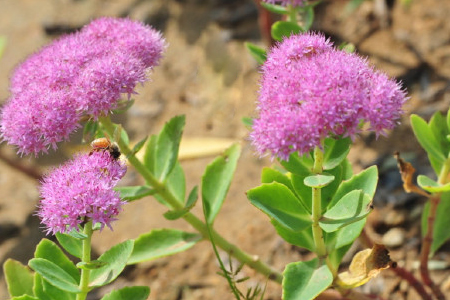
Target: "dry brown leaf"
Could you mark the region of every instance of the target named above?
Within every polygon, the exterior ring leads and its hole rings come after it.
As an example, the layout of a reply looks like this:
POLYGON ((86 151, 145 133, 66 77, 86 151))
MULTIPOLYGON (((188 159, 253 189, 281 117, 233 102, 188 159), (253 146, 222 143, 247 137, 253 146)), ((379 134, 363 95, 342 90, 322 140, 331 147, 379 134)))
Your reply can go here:
POLYGON ((400 157, 400 153, 396 152, 394 155, 397 160, 397 162, 403 183, 404 190, 408 193, 413 192, 424 196, 429 197, 429 194, 424 191, 417 186, 413 183, 413 176, 415 172, 415 168, 413 167, 411 163, 405 161, 401 158, 400 157))

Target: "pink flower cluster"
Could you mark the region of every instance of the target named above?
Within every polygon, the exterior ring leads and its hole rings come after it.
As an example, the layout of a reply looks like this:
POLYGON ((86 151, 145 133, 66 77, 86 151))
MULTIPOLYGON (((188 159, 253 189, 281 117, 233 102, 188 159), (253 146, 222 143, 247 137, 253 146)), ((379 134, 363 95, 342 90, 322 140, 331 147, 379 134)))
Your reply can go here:
POLYGON ((68 139, 70 134, 79 127, 79 120, 83 115, 94 119, 103 114, 107 114, 115 108, 121 94, 133 94, 136 84, 147 81, 147 71, 157 65, 165 48, 165 42, 159 32, 141 23, 127 19, 100 18, 85 26, 80 32, 62 37, 31 56, 17 67, 11 79, 10 97, 1 112, 1 136, 5 141, 18 147, 18 152, 25 154, 47 152, 49 147, 56 148, 56 143, 68 139))
POLYGON ((112 229, 110 224, 122 209, 122 205, 126 202, 120 200, 119 193, 112 189, 126 172, 126 166, 118 160, 113 159, 107 151, 93 152, 92 155, 85 154, 79 155, 64 165, 54 170, 43 179, 40 189, 41 200, 37 214, 46 228, 47 234, 54 234, 58 232, 65 233, 78 228, 78 225, 91 220, 95 223, 101 223, 102 227, 107 226, 112 229))
POLYGON ((263 73, 259 94, 258 109, 259 116, 254 120, 251 139, 260 156, 268 152, 273 156, 287 161, 290 154, 296 152, 304 154, 321 145, 321 141, 328 136, 354 137, 359 131, 361 122, 369 122, 369 129, 379 134, 383 134, 397 124, 402 112, 401 108, 406 99, 406 95, 399 84, 368 64, 366 60, 353 53, 349 53, 336 49, 322 34, 306 33, 289 37, 272 49, 262 69, 263 73))
POLYGON ((296 6, 302 6, 305 4, 306 0, 262 0, 265 2, 272 4, 279 4, 283 6, 287 6, 290 5, 295 7, 296 6))

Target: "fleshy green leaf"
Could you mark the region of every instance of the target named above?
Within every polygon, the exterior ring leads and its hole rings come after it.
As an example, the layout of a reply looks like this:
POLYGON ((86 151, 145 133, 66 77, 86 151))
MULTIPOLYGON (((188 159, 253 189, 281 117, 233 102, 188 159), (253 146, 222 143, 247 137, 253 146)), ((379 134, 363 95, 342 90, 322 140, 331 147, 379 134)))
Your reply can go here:
POLYGON ((316 188, 322 188, 326 186, 332 182, 335 178, 333 175, 323 174, 314 174, 316 175, 311 175, 305 178, 304 180, 304 184, 309 187, 316 188))
POLYGON ((163 129, 156 137, 152 137, 147 145, 144 157, 144 163, 151 171, 154 176, 160 181, 164 181, 175 166, 177 162, 179 146, 185 123, 185 116, 176 116, 166 123, 163 129))
MULTIPOLYGON (((441 200, 438 205, 434 222, 433 234, 433 238, 430 255, 434 255, 434 254, 446 241, 450 239, 450 234, 448 218, 450 214, 450 192, 446 192, 441 194, 441 200)), ((430 203, 427 202, 423 209, 422 218, 422 235, 426 234, 428 227, 428 219, 430 207, 430 203)))
POLYGON ((328 170, 333 169, 342 163, 342 162, 347 156, 350 150, 351 139, 349 137, 337 140, 330 138, 325 139, 325 148, 323 168, 324 170, 328 170))
MULTIPOLYGON (((254 44, 249 42, 245 42, 244 44, 252 56, 257 62, 257 63, 261 65, 265 62, 267 58, 267 54, 265 49, 258 46, 254 44)), ((250 126, 252 125, 251 123, 250 126)))
POLYGON ((212 163, 208 165, 202 178, 202 198, 205 208, 205 215, 206 221, 210 224, 212 224, 224 201, 232 180, 240 154, 241 148, 237 143, 226 150, 223 155, 216 158, 212 163))
POLYGON ((178 219, 182 217, 192 209, 195 205, 197 201, 198 197, 198 186, 195 186, 191 191, 189 195, 186 203, 183 209, 179 210, 169 211, 165 213, 164 212, 164 217, 169 220, 174 220, 178 219))
POLYGON ((46 280, 54 286, 62 290, 74 293, 80 292, 78 286, 78 282, 68 273, 54 263, 46 259, 40 258, 34 258, 29 261, 29 265, 32 269, 38 273, 46 280))
POLYGON ((289 243, 309 250, 314 252, 315 247, 311 227, 305 229, 299 232, 289 229, 281 225, 274 219, 270 221, 275 228, 279 236, 289 243))
POLYGON ((260 209, 270 217, 274 219, 283 226, 294 231, 301 231, 312 225, 310 216, 307 210, 289 188, 282 184, 275 182, 268 184, 264 184, 248 191, 247 196, 253 205, 260 209))
POLYGON ((365 217, 370 213, 371 209, 370 207, 371 199, 367 194, 365 194, 360 190, 355 190, 350 192, 343 197, 332 207, 326 211, 319 222, 320 227, 326 232, 332 232, 337 230, 345 226, 360 220, 365 217))
MULTIPOLYGON (((181 166, 179 162, 177 162, 171 173, 168 176, 166 180, 166 185, 167 189, 171 192, 171 194, 175 196, 179 203, 183 203, 184 201, 186 189, 186 181, 184 171, 181 166)), ((161 203, 171 208, 161 196, 155 193, 155 198, 161 203)))
POLYGON ((12 297, 25 295, 33 296, 33 273, 28 267, 23 265, 18 261, 11 259, 7 259, 3 265, 3 271, 4 273, 8 291, 11 298, 12 297))
POLYGON ((312 210, 312 188, 305 185, 304 180, 306 176, 297 175, 295 174, 291 174, 291 179, 292 185, 295 191, 295 193, 301 202, 308 212, 310 214, 312 210))
POLYGON ((312 260, 303 262, 303 261, 291 263, 287 265, 283 273, 283 283, 282 281, 283 292, 282 299, 287 300, 312 300, 331 285, 333 281, 333 275, 327 266, 318 262, 320 261, 316 258, 312 260))
POLYGON ((22 295, 24 296, 20 296, 9 299, 11 300, 40 300, 40 299, 27 295, 22 295))
POLYGON ((327 209, 333 206, 344 196, 348 193, 354 190, 362 190, 366 194, 372 199, 374 195, 376 188, 378 180, 378 171, 376 166, 372 166, 353 176, 349 179, 342 182, 333 197, 329 204, 327 209))
POLYGON ((85 270, 89 270, 98 269, 107 265, 107 263, 102 261, 94 260, 95 261, 85 262, 80 262, 76 264, 77 268, 85 270))
POLYGON ((294 191, 292 185, 291 181, 287 175, 280 172, 274 169, 268 167, 264 167, 262 171, 261 178, 261 183, 268 183, 277 182, 285 185, 293 191, 294 191))
POLYGON ((128 264, 133 264, 145 261, 147 261, 181 252, 191 247, 203 238, 201 235, 173 229, 160 229, 158 230, 153 230, 148 233, 140 235, 135 241, 135 245, 132 254, 128 260, 128 264))
POLYGON ((130 287, 125 287, 121 289, 112 291, 100 299, 103 300, 146 300, 148 297, 150 293, 150 288, 145 286, 134 286, 130 287))
POLYGON ((91 271, 89 281, 90 279, 89 287, 99 286, 103 286, 113 281, 123 270, 126 265, 129 258, 133 250, 134 242, 135 241, 129 240, 114 246, 101 255, 98 259, 99 261, 107 263, 105 266, 91 271))
POLYGON ((442 185, 428 177, 424 175, 419 175, 417 178, 417 184, 423 189, 431 193, 435 193, 444 192, 450 191, 450 183, 448 183, 444 185, 442 185))
POLYGON ((316 5, 308 5, 303 8, 302 17, 304 31, 308 31, 311 27, 313 23, 314 19, 314 6, 316 5))
POLYGON ((156 191, 146 186, 127 186, 123 187, 117 187, 113 189, 120 192, 120 198, 124 200, 129 202, 143 198, 147 196, 153 195, 156 191))
POLYGON ((280 164, 287 170, 293 174, 304 176, 311 175, 314 161, 308 153, 303 155, 304 156, 299 157, 298 152, 294 152, 296 153, 292 153, 289 157, 289 160, 287 161, 280 160, 280 164))
POLYGON ((35 258, 42 258, 47 260, 55 264, 59 267, 63 269, 66 273, 70 274, 77 283, 80 279, 80 275, 79 271, 74 264, 55 243, 47 239, 42 239, 40 243, 36 247, 35 253, 34 254, 35 258))
POLYGON ((425 120, 416 115, 411 115, 410 119, 413 130, 415 135, 417 139, 421 145, 425 150, 429 156, 430 162, 433 160, 434 163, 432 165, 436 173, 439 174, 446 157, 441 148, 439 143, 436 139, 432 131, 429 127, 425 120))
POLYGON ((274 4, 270 4, 266 2, 260 2, 261 6, 268 10, 269 11, 278 14, 288 14, 288 11, 286 7, 279 5, 274 4))
POLYGON ((58 288, 51 284, 40 275, 36 273, 35 274, 34 288, 35 296, 42 300, 57 300, 61 299, 68 300, 76 300, 76 293, 69 292, 58 288))
POLYGON ((56 237, 61 246, 69 253, 74 256, 78 258, 82 258, 82 240, 75 238, 74 237, 67 234, 60 233, 56 233, 56 237))
POLYGON ((147 136, 141 140, 137 143, 136 144, 131 151, 131 153, 126 157, 132 156, 130 155, 134 155, 141 150, 148 138, 148 136, 147 136))
POLYGON ((450 142, 449 142, 446 137, 450 134, 449 129, 447 126, 446 120, 439 110, 438 112, 434 113, 434 114, 430 120, 429 125, 429 127, 433 133, 434 137, 435 137, 440 149, 441 153, 446 157, 448 157, 450 149, 450 142))
POLYGON ((284 40, 283 39, 283 38, 288 37, 292 35, 300 33, 304 31, 298 24, 293 22, 287 21, 277 21, 272 25, 271 30, 271 34, 272 38, 278 41, 284 40))
POLYGON ((98 128, 98 122, 92 120, 88 120, 85 124, 83 130, 83 143, 87 143, 88 141, 92 141, 96 135, 98 128))

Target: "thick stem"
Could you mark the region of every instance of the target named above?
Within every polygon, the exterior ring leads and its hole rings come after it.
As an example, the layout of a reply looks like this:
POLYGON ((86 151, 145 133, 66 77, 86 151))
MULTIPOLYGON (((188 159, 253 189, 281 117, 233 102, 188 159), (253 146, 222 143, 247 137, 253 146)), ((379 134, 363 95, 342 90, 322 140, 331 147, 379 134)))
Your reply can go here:
MULTIPOLYGON (((251 255, 243 251, 235 245, 229 242, 213 229, 211 227, 211 236, 217 246, 225 251, 242 263, 248 266, 272 280, 278 283, 282 283, 283 275, 264 263, 257 257, 251 255)), ((178 210, 183 208, 183 204, 179 202, 176 198, 166 187, 163 183, 159 182, 135 156, 124 142, 119 139, 118 144, 120 149, 123 154, 128 157, 129 163, 134 166, 137 171, 143 176, 148 185, 152 186, 157 192, 170 206, 173 210, 178 210)), ((202 235, 204 239, 209 239, 209 236, 207 226, 201 220, 191 213, 189 212, 182 217, 190 224, 202 235)), ((101 122, 110 136, 113 136, 114 128, 113 124, 108 117, 100 118, 100 122, 101 122)))
MULTIPOLYGON (((324 259, 327 254, 326 248, 323 236, 323 232, 319 225, 319 221, 322 215, 321 200, 321 188, 313 188, 312 191, 312 228, 313 236, 315 247, 315 251, 319 258, 320 259, 324 259)), ((323 157, 323 153, 319 147, 316 147, 314 151, 314 161, 313 174, 322 174, 323 157)))
MULTIPOLYGON (((84 229, 84 234, 88 237, 82 241, 82 262, 87 263, 91 262, 91 240, 93 232, 92 221, 90 221, 85 224, 84 229)), ((77 294, 76 300, 85 300, 89 291, 89 282, 90 270, 86 269, 81 269, 81 277, 79 287, 81 292, 77 294)))

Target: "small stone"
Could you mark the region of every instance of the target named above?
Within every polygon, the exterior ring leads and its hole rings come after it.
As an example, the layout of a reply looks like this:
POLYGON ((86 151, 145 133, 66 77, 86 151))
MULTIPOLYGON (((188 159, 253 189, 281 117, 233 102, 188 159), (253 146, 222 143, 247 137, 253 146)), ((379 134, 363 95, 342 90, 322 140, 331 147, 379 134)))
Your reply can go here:
POLYGON ((404 230, 400 228, 392 228, 383 235, 382 242, 385 246, 389 248, 393 248, 401 246, 405 241, 405 239, 406 235, 404 230))

